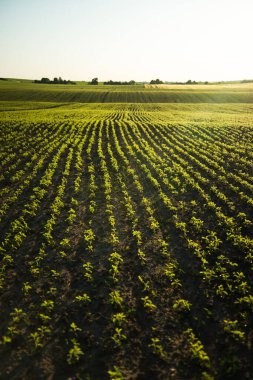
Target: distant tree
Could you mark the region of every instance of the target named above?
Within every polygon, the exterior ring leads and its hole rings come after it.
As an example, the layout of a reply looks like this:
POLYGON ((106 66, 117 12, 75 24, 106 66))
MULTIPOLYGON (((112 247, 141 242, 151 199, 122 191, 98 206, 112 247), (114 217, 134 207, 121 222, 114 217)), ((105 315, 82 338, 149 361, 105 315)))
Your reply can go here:
POLYGON ((164 82, 159 79, 154 79, 156 80, 152 80, 151 79, 150 84, 163 84, 164 82))
POLYGON ((50 79, 45 77, 44 76, 41 80, 41 83, 50 83, 50 79))
POLYGON ((198 84, 198 82, 190 80, 189 80, 185 83, 188 84, 198 84))
POLYGON ((98 85, 98 78, 93 78, 91 82, 88 83, 91 85, 98 85))

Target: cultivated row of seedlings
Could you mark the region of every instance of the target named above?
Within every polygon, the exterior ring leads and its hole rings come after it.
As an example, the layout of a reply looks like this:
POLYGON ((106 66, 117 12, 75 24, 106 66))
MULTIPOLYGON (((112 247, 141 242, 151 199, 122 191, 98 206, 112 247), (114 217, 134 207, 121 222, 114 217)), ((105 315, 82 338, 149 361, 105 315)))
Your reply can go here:
MULTIPOLYGON (((8 375, 18 374, 25 358, 36 356, 35 365, 42 369, 44 361, 51 356, 56 375, 61 376, 65 371, 70 375, 108 377, 114 380, 142 376, 164 377, 163 373, 176 378, 193 371, 204 379, 219 378, 224 375, 244 374, 251 369, 248 359, 252 345, 252 271, 253 267, 252 202, 253 180, 251 173, 252 155, 245 142, 239 143, 244 130, 228 127, 192 125, 171 125, 164 113, 146 111, 139 107, 118 107, 94 111, 91 115, 87 112, 75 119, 75 109, 68 119, 46 122, 39 121, 1 122, 4 146, 0 153, 4 171, 0 178, 1 192, 0 216, 3 229, 0 248, 1 258, 0 280, 2 303, 1 348, 8 375), (220 357, 225 346, 227 356, 220 357), (215 342, 209 341, 210 330, 215 342), (55 346, 62 348, 54 354, 55 346)), ((50 369, 43 368, 43 375, 50 375, 50 369)))

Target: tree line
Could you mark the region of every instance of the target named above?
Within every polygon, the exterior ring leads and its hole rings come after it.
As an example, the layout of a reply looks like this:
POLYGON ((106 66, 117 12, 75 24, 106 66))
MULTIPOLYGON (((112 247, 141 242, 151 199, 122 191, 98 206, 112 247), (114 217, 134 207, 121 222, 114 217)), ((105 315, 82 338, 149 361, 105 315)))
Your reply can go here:
POLYGON ((114 81, 111 80, 104 82, 104 85, 134 85, 137 83, 133 80, 127 81, 114 81))
MULTIPOLYGON (((133 80, 127 81, 116 81, 111 80, 103 82, 104 85, 134 85, 137 83, 133 80)), ((92 82, 88 82, 89 85, 98 85, 98 78, 94 78, 90 81, 92 82)))
POLYGON ((35 80, 34 83, 52 84, 75 84, 77 83, 69 80, 63 80, 60 76, 59 78, 55 77, 52 81, 48 78, 46 77, 44 77, 40 80, 35 80))

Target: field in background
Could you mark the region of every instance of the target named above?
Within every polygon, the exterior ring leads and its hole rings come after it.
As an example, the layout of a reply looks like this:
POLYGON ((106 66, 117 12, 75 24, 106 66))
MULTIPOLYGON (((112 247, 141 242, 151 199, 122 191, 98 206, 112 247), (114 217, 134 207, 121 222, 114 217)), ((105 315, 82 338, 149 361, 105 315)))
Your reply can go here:
POLYGON ((0 138, 0 204, 1 254, 0 295, 1 307, 0 346, 1 354, 0 377, 18 379, 68 378, 73 379, 158 379, 227 380, 252 378, 253 312, 252 272, 253 266, 253 166, 252 85, 225 87, 172 87, 165 90, 144 88, 108 88, 105 96, 105 87, 60 86, 25 84, 13 84, 0 84, 0 138), (170 98, 175 103, 126 103, 130 97, 148 102, 170 98), (227 104, 213 104, 213 99, 227 99, 227 104), (175 104, 180 99, 192 99, 193 103, 175 104), (195 103, 204 98, 210 100, 205 103, 195 103), (88 98, 95 103, 80 103, 88 98), (98 103, 104 95, 105 104, 98 103), (116 103, 107 103, 116 98, 116 103))
POLYGON ((253 103, 253 83, 239 84, 201 85, 149 85, 119 86, 107 86, 103 85, 95 86, 79 84, 75 85, 34 84, 30 82, 0 81, 0 101, 12 101, 67 102, 100 103, 198 103, 253 103))

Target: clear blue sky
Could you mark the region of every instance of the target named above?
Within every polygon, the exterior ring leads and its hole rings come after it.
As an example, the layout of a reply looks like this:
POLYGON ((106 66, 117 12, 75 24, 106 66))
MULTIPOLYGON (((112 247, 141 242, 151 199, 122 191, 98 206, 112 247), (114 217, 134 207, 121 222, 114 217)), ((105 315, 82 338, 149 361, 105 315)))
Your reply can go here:
POLYGON ((170 81, 201 80, 232 80, 253 78, 253 51, 252 47, 253 31, 253 0, 100 0, 0 0, 0 77, 35 78, 60 76, 65 79, 86 80, 97 77, 101 80, 128 80, 147 81, 157 78, 170 81))

